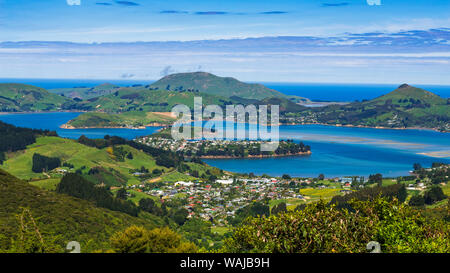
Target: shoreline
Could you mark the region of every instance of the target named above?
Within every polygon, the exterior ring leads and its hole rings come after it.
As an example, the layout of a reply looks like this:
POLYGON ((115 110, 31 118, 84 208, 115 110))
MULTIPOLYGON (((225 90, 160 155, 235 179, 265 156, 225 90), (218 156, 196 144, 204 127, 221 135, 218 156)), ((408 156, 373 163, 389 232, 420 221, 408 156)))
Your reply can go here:
POLYGON ((90 111, 76 110, 78 111, 66 110, 59 110, 57 111, 42 111, 24 112, 0 112, 0 115, 5 115, 22 114, 36 114, 53 113, 85 113, 90 111))
POLYGON ((64 129, 72 130, 81 129, 126 129, 139 130, 143 130, 147 128, 148 127, 164 127, 168 126, 167 124, 157 123, 153 123, 143 126, 132 127, 122 126, 115 126, 89 127, 75 127, 66 123, 61 125, 60 124, 59 128, 64 129))
POLYGON ((299 156, 303 156, 310 155, 313 153, 310 151, 306 152, 302 152, 293 154, 284 154, 278 155, 280 154, 266 155, 249 155, 245 157, 227 156, 199 156, 199 158, 204 159, 238 159, 257 158, 262 158, 281 157, 299 156))
MULTIPOLYGON (((320 123, 279 123, 278 126, 284 125, 288 126, 299 125, 318 125, 338 127, 369 128, 373 129, 377 129, 408 130, 425 130, 437 132, 442 133, 450 133, 450 131, 442 131, 436 128, 418 127, 395 127, 375 126, 353 125, 332 124, 320 123)), ((143 126, 129 128, 125 126, 106 126, 84 127, 76 127, 66 124, 58 126, 63 129, 126 129, 144 129, 147 127, 164 127, 174 125, 172 124, 151 123, 143 126)), ((54 113, 87 113, 92 111, 83 111, 61 110, 59 111, 45 111, 23 112, 0 112, 0 115, 25 114, 31 114, 54 113)), ((217 121, 225 121, 223 120, 214 120, 217 121)), ((247 121, 245 124, 249 124, 247 121)), ((208 121, 207 119, 203 121, 208 121)))
POLYGON ((319 125, 328 126, 339 127, 360 128, 380 129, 384 130, 388 129, 397 130, 424 130, 437 132, 442 133, 450 133, 450 131, 442 131, 436 128, 418 127, 394 127, 374 126, 354 125, 331 124, 321 123, 281 123, 278 125, 286 125, 290 126, 297 125, 319 125))

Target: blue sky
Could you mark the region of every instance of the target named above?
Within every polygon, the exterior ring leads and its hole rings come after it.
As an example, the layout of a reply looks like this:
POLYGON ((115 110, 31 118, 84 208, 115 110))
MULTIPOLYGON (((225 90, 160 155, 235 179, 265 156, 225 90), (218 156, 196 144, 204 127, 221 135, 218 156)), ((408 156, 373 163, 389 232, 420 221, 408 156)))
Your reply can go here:
POLYGON ((305 1, 293 0, 263 1, 248 0, 242 1, 230 0, 226 1, 210 0, 137 1, 79 0, 81 5, 68 5, 78 0, 42 0, 38 1, 20 0, 0 0, 0 40, 5 41, 25 41, 32 40, 88 42, 113 42, 193 40, 274 36, 335 35, 347 32, 394 31, 416 29, 425 29, 449 26, 450 5, 448 0, 380 0, 382 5, 368 5, 366 0, 309 0, 305 1))
POLYGON ((35 78, 119 78, 156 79, 168 72, 181 72, 203 70, 225 76, 230 76, 249 81, 328 82, 420 83, 435 84, 450 84, 448 73, 450 69, 450 0, 380 0, 382 5, 368 5, 367 0, 336 0, 220 1, 214 0, 170 1, 48 0, 37 1, 21 0, 0 0, 0 77, 35 78), (36 44, 29 41, 52 41, 45 44, 36 44), (75 44, 63 44, 54 42, 72 42, 75 44), (284 37, 293 37, 294 41, 284 37), (265 37, 274 37, 269 41, 265 37))

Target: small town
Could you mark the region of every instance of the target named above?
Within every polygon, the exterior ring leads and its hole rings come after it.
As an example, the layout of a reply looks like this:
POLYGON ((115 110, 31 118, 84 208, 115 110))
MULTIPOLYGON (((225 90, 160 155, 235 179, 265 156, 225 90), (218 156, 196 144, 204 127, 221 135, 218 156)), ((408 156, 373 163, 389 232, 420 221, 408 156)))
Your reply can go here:
POLYGON ((301 143, 296 143, 291 140, 283 140, 278 143, 277 149, 273 152, 261 151, 261 145, 266 144, 270 145, 270 141, 254 140, 213 140, 209 139, 193 140, 175 140, 170 138, 155 136, 148 136, 136 139, 137 142, 156 148, 160 148, 174 152, 180 153, 188 157, 198 157, 202 158, 209 157, 220 157, 224 158, 264 156, 275 156, 309 154, 310 152, 310 147, 301 143))

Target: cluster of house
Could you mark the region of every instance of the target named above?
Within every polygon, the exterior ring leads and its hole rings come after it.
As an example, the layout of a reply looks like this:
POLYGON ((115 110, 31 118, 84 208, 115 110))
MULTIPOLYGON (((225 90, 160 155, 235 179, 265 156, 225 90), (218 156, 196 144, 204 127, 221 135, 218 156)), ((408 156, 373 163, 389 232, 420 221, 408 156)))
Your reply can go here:
POLYGON ((189 217, 198 216, 206 220, 213 220, 218 225, 227 223, 227 217, 234 217, 237 210, 246 206, 254 201, 259 201, 265 198, 274 199, 279 199, 296 198, 304 200, 306 199, 296 191, 287 187, 283 187, 283 184, 288 182, 272 178, 262 178, 240 179, 225 178, 216 180, 214 183, 180 181, 147 191, 146 193, 160 198, 163 200, 179 197, 186 198, 187 203, 184 207, 189 211, 189 217))
POLYGON ((263 141, 259 140, 240 140, 212 139, 190 140, 177 140, 159 137, 146 136, 138 139, 136 141, 149 146, 157 148, 161 148, 175 152, 181 151, 185 153, 189 153, 195 155, 203 146, 206 150, 213 149, 224 149, 232 145, 239 145, 247 148, 260 147, 258 145, 263 141))

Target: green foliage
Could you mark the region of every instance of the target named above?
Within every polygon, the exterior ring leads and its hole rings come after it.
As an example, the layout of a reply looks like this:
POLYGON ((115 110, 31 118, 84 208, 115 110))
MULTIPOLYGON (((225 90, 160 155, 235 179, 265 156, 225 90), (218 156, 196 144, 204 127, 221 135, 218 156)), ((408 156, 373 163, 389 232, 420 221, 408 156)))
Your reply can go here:
POLYGON ((64 176, 60 182, 57 187, 57 192, 70 195, 79 198, 94 202, 97 206, 107 208, 111 210, 120 211, 129 214, 133 216, 137 216, 139 211, 133 202, 124 200, 120 198, 114 198, 111 193, 106 187, 96 186, 79 175, 74 173, 69 173, 64 176))
POLYGON ((274 206, 271 211, 271 215, 277 215, 281 213, 287 212, 286 202, 282 202, 280 203, 279 204, 274 206))
POLYGON ((353 209, 350 204, 350 201, 354 199, 361 200, 361 201, 372 200, 378 197, 384 197, 390 199, 396 198, 399 202, 403 203, 406 199, 407 195, 405 185, 403 184, 392 184, 394 185, 379 187, 381 186, 371 187, 366 187, 360 190, 347 194, 343 196, 334 196, 331 201, 331 203, 336 205, 341 208, 353 209))
POLYGON ((163 209, 156 205, 154 200, 150 198, 143 198, 139 200, 139 209, 157 215, 162 216, 164 213, 163 209))
POLYGON ((44 251, 63 251, 67 243, 71 241, 79 241, 82 247, 82 252, 90 252, 96 249, 110 249, 109 237, 116 232, 132 225, 136 225, 153 228, 163 224, 161 219, 154 217, 144 219, 133 217, 127 214, 96 207, 92 202, 40 189, 14 177, 0 169, 0 252, 26 252, 43 250, 44 251), (44 244, 42 245, 36 230, 41 234, 44 244), (23 214, 23 223, 17 216, 23 214), (30 212, 24 214, 24 209, 30 212))
POLYGON ((425 200, 423 196, 421 195, 416 195, 411 197, 408 203, 410 206, 421 207, 425 205, 425 200))
POLYGON ((0 144, 0 165, 6 160, 5 152, 12 152, 25 149, 27 145, 29 145, 36 142, 36 136, 43 135, 54 136, 58 135, 54 131, 44 130, 31 129, 18 127, 0 121, 0 135, 1 139, 0 144))
POLYGON ((186 242, 182 240, 181 236, 168 228, 157 228, 150 230, 136 226, 131 226, 124 231, 114 234, 111 238, 111 243, 113 247, 113 251, 117 253, 192 253, 197 252, 197 247, 192 243, 186 242))
POLYGON ((430 205, 438 201, 446 199, 447 197, 443 192, 442 188, 440 186, 436 185, 435 185, 425 192, 424 196, 424 200, 425 204, 430 205))
POLYGON ((19 233, 17 238, 12 238, 10 247, 6 252, 15 253, 47 253, 62 252, 62 247, 56 244, 55 243, 56 237, 44 234, 40 232, 38 225, 36 221, 33 217, 29 209, 22 208, 22 212, 16 216, 17 218, 19 233))
POLYGON ((32 158, 32 171, 36 173, 40 173, 52 170, 60 166, 61 166, 61 160, 58 158, 44 156, 37 153, 34 153, 33 157, 32 158))
MULTIPOLYGON (((124 127, 126 128, 131 127, 139 127, 157 123, 157 124, 161 124, 168 125, 174 122, 176 120, 170 116, 157 113, 138 111, 131 111, 118 114, 107 113, 99 112, 90 112, 84 113, 69 121, 67 125, 77 128, 81 128, 124 127)), ((117 112, 120 109, 116 109, 117 112)))
POLYGON ((334 252, 366 252, 366 246, 369 241, 376 241, 380 243, 382 252, 450 252, 449 235, 449 225, 442 222, 427 221, 421 216, 409 207, 395 200, 389 201, 382 198, 377 198, 369 201, 350 201, 351 206, 355 209, 353 213, 347 210, 339 209, 334 205, 328 205, 322 201, 306 205, 303 209, 268 217, 256 218, 250 218, 241 226, 236 229, 232 237, 226 240, 222 251, 227 252, 301 253, 334 252))
POLYGON ((32 111, 54 111, 62 108, 64 104, 72 101, 73 100, 54 94, 50 93, 45 89, 29 85, 12 83, 0 83, 0 112, 9 112, 32 111))
POLYGON ((371 126, 371 127, 380 126, 392 128, 419 127, 434 128, 444 131, 448 131, 449 114, 447 100, 425 90, 404 84, 395 90, 383 96, 368 101, 360 102, 355 102, 344 105, 333 105, 311 109, 307 109, 301 113, 303 117, 313 116, 315 122, 331 124, 356 125, 371 126))
POLYGON ((269 216, 270 214, 270 207, 264 203, 262 202, 254 202, 242 208, 237 210, 236 213, 235 217, 230 219, 231 225, 235 226, 239 224, 249 217, 258 217, 269 216))
POLYGON ((182 208, 180 208, 172 215, 172 219, 179 225, 181 226, 182 225, 186 222, 188 214, 188 211, 186 209, 182 208))
POLYGON ((209 73, 201 72, 196 72, 192 73, 180 73, 169 75, 150 85, 151 88, 167 89, 179 92, 197 92, 224 97, 229 97, 236 96, 241 98, 254 99, 262 99, 270 97, 287 98, 287 96, 277 91, 268 88, 259 84, 249 84, 241 82, 233 78, 219 77, 209 73))

